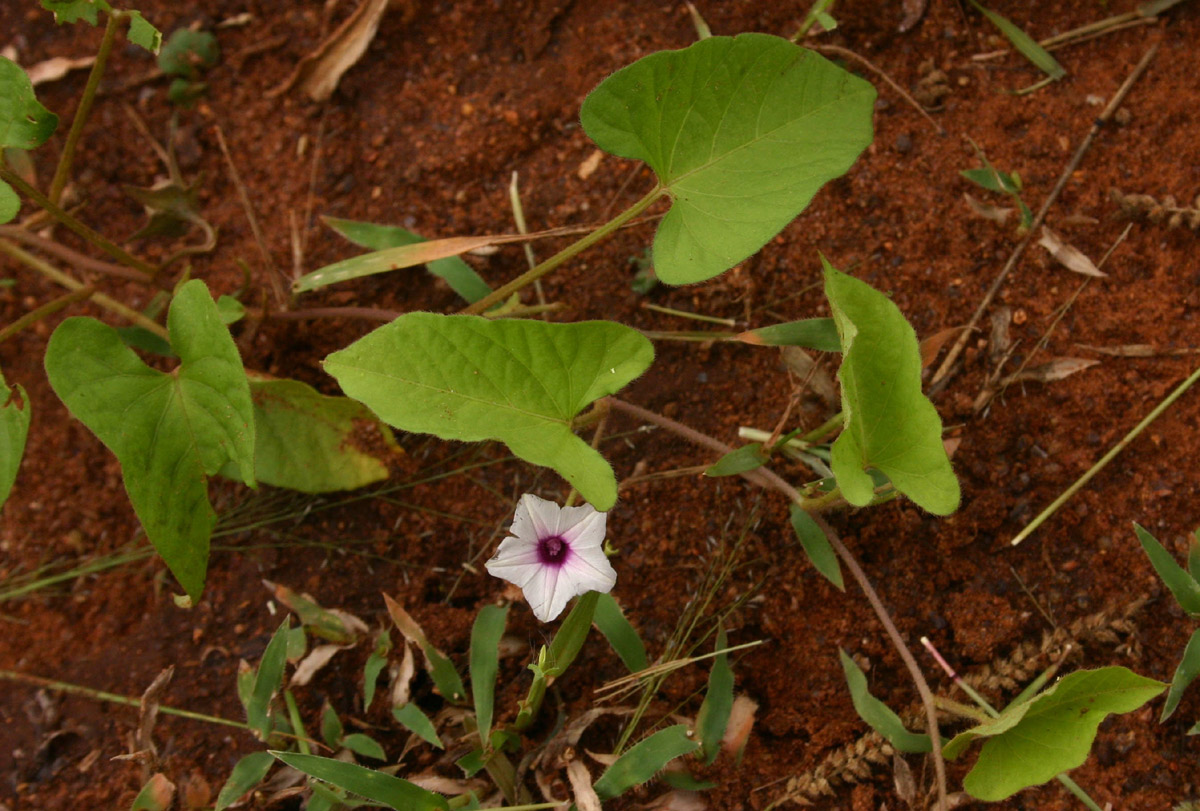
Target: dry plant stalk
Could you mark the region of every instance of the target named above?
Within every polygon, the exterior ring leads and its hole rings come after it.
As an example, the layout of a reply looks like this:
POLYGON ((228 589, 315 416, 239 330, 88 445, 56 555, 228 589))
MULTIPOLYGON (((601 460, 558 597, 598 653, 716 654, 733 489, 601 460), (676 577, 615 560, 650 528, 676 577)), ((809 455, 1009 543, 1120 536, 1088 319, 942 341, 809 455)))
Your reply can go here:
MULTIPOLYGON (((1070 644, 1076 651, 1088 644, 1104 644, 1137 656, 1136 626, 1132 618, 1148 601, 1144 596, 1116 610, 1110 608, 1084 617, 1045 633, 1039 641, 1027 640, 1005 657, 998 657, 989 664, 961 678, 981 693, 995 693, 1018 691, 1045 669, 1047 663, 1061 659, 1070 644)), ((871 779, 875 771, 890 768, 895 750, 882 736, 872 730, 831 753, 810 771, 789 778, 783 795, 772 803, 772 807, 788 803, 811 805, 817 798, 835 796, 835 789, 871 779)), ((910 710, 902 718, 910 728, 920 727, 921 713, 910 710)))
POLYGON ((1122 215, 1132 219, 1144 219, 1157 224, 1165 221, 1168 227, 1174 229, 1184 226, 1193 231, 1200 231, 1200 194, 1197 195, 1190 206, 1180 206, 1174 196, 1168 194, 1160 201, 1148 194, 1124 194, 1120 189, 1114 188, 1110 192, 1110 197, 1120 207, 1122 215))

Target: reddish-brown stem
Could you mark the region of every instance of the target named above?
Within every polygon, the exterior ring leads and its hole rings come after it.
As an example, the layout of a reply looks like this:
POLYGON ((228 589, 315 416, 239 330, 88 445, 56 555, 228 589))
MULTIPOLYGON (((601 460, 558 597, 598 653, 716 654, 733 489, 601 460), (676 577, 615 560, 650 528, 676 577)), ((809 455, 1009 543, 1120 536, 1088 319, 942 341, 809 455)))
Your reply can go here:
MULTIPOLYGON (((932 753, 936 774, 940 809, 947 809, 945 764, 941 752, 941 743, 934 697, 916 661, 874 587, 852 553, 840 539, 836 532, 819 514, 809 514, 825 534, 837 554, 861 588, 913 679, 925 711, 929 734, 933 744, 932 753)), ((604 400, 612 408, 668 430, 689 441, 723 455, 732 451, 731 447, 708 435, 651 411, 610 396, 604 400)), ((788 497, 794 503, 804 506, 807 502, 794 487, 768 468, 762 467, 740 474, 746 479, 767 488, 774 489, 788 497)))

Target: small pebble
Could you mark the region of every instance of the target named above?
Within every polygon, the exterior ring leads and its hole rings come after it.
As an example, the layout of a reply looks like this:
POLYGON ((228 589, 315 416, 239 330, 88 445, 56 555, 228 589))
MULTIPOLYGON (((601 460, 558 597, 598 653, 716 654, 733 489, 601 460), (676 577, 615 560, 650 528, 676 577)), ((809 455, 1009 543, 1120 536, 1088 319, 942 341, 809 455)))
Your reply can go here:
POLYGON ((897 137, 892 147, 898 152, 902 154, 906 154, 911 151, 913 144, 911 136, 907 134, 902 134, 897 137))

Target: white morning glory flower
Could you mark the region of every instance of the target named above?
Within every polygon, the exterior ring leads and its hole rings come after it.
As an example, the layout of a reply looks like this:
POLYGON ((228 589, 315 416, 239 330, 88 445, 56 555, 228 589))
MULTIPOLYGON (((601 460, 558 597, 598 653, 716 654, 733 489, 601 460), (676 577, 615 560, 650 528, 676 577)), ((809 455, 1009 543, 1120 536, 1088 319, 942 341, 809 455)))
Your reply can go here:
POLYGON ((590 591, 609 592, 615 583, 616 575, 602 548, 606 532, 606 513, 596 511, 592 506, 564 507, 527 493, 521 499, 516 509, 509 536, 503 540, 494 556, 485 565, 489 573, 513 583, 522 589, 537 619, 546 623, 558 617, 570 599, 590 591))

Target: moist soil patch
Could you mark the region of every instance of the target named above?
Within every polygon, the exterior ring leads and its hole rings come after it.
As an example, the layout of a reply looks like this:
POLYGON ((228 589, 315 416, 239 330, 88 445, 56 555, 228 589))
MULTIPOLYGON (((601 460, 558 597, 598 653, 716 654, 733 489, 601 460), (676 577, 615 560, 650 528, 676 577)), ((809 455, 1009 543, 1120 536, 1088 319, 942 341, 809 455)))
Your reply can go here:
MULTIPOLYGON (((865 568, 911 646, 924 634, 998 704, 1065 653, 1064 670, 1118 664, 1168 682, 1193 626, 1160 585, 1131 530, 1137 520, 1179 557, 1197 525, 1200 393, 1188 392, 1021 546, 1008 541, 1171 391, 1200 361, 1200 275, 1196 231, 1122 217, 1112 189, 1188 201, 1200 194, 1200 114, 1196 105, 1200 6, 1184 2, 1161 18, 1059 51, 1068 76, 1028 95, 1011 95, 1040 75, 1015 53, 980 62, 973 55, 1006 47, 987 20, 957 3, 934 1, 911 31, 899 32, 900 5, 849 1, 834 8, 840 26, 808 42, 850 49, 934 107, 933 124, 856 59, 845 63, 878 85, 875 144, 760 253, 718 279, 692 287, 632 289, 652 226, 631 227, 542 281, 556 319, 610 318, 647 331, 708 329, 645 304, 731 319, 739 329, 827 314, 817 253, 889 294, 923 337, 966 324, 1021 237, 1015 225, 977 217, 962 195, 1008 206, 958 175, 979 164, 970 140, 1000 169, 1020 173, 1025 200, 1036 212, 1107 101, 1152 44, 1160 48, 1113 122, 1104 127, 1048 214, 1047 223, 1109 273, 1085 283, 1034 244, 1011 274, 935 401, 953 441, 964 502, 956 515, 938 520, 906 501, 830 517, 865 568), (998 374, 1080 356, 1100 362, 1061 380, 1015 382, 977 410, 978 393, 998 374), (1093 347, 1152 346, 1142 357, 1098 353, 1093 347)), ((147 0, 140 10, 166 33, 191 24, 215 30, 223 54, 195 108, 180 113, 176 144, 183 174, 197 180, 203 215, 220 231, 215 251, 190 257, 192 275, 259 308, 275 284, 358 252, 321 222, 322 215, 401 225, 431 237, 512 232, 508 182, 516 171, 530 229, 595 223, 639 198, 653 183, 647 170, 608 155, 588 174, 594 147, 577 124, 582 97, 609 73, 653 51, 686 47, 697 35, 683 4, 548 2, 394 3, 368 50, 325 104, 276 89, 349 11, 309 1, 214 0, 203 11, 147 0), (262 228, 257 242, 218 144, 222 133, 262 228)), ((26 387, 34 417, 25 461, 2 518, 4 588, 81 567, 115 565, 52 582, 0 604, 0 669, 135 697, 171 665, 163 705, 241 721, 235 683, 239 660, 257 661, 281 618, 266 579, 388 628, 382 592, 400 602, 462 669, 477 607, 512 597, 497 701, 498 721, 510 720, 530 678, 523 665, 549 635, 521 599, 483 569, 524 491, 561 501, 568 489, 556 476, 508 459, 502 446, 466 447, 401 434, 390 480, 363 493, 312 498, 215 482, 211 494, 222 516, 203 601, 189 610, 175 606, 176 585, 141 536, 113 457, 56 399, 41 368, 47 337, 65 314, 110 315, 80 304, 4 341, 0 356, 6 378, 26 387)), ((712 593, 705 631, 722 612, 731 643, 764 642, 733 657, 737 691, 759 705, 740 763, 727 755, 693 774, 717 785, 699 797, 711 809, 756 809, 805 801, 821 808, 899 808, 892 757, 854 713, 838 659, 839 646, 867 665, 871 691, 919 725, 917 694, 860 591, 839 592, 814 571, 793 537, 783 500, 738 480, 646 475, 712 463, 712 454, 613 414, 603 449, 625 485, 608 523, 618 577, 614 594, 656 657, 691 602, 712 593), (702 584, 725 563, 730 572, 715 593, 702 584)), ((10 680, 0 693, 0 805, 12 809, 128 808, 150 767, 129 759, 138 709, 10 680)), ((813 429, 833 413, 820 397, 802 396, 775 348, 658 340, 654 368, 625 392, 625 398, 737 445, 737 427, 813 429)), ((150 186, 164 169, 134 119, 165 140, 173 110, 151 58, 131 45, 115 50, 77 159, 71 195, 82 219, 123 240, 145 219, 123 185, 150 186)), ((1072 775, 1101 805, 1161 810, 1198 795, 1200 745, 1185 733, 1200 715, 1200 689, 1163 725, 1157 703, 1103 724, 1090 760, 1072 775)), ((370 331, 373 321, 347 316, 249 319, 232 328, 248 367, 337 392, 319 360, 370 331)), ((424 770, 458 778, 452 752, 411 751, 383 701, 361 705, 366 643, 337 656, 295 695, 310 731, 327 701, 353 730, 372 734, 406 775, 424 770)), ((209 808, 236 760, 262 746, 244 729, 161 715, 154 729, 153 767, 179 785, 179 808, 209 808)), ((305 295, 295 307, 455 311, 459 299, 424 270, 400 270, 305 295)), ((101 32, 83 25, 59 27, 33 1, 0 5, 0 45, 12 45, 21 64, 94 54, 101 32)), ((556 684, 535 738, 597 704, 595 690, 626 671, 595 634, 577 665, 556 684)), ((996 3, 993 7, 1041 39, 1134 7, 1131 2, 996 3)), ((794 33, 808 8, 804 3, 698 3, 714 33, 794 33)), ((38 88, 40 100, 64 119, 48 147, 32 155, 39 180, 46 184, 87 76, 84 70, 38 88)), ((672 714, 695 717, 709 667, 701 662, 665 680, 643 730, 672 714)), ((0 308, 6 324, 62 291, 6 258, 0 308)), ((526 269, 521 246, 467 259, 495 287, 526 269)), ((1076 808, 1079 802, 1054 782, 1000 803, 999 808, 1076 808)), ((587 732, 579 749, 610 752, 621 726, 604 719, 587 732)), ((146 288, 96 276, 107 293, 139 308, 150 301, 146 288)), ((669 789, 655 781, 611 805, 642 808, 669 789)), ((936 692, 963 699, 923 651, 918 656, 936 692)), ((149 238, 126 245, 154 261, 180 245, 149 238)), ((908 757, 921 806, 933 772, 921 757, 908 757)), ((443 704, 422 675, 413 695, 431 713, 443 704)), ((262 793, 251 807, 299 808, 301 800, 262 793)), ((959 786, 973 756, 950 765, 951 790, 959 786)), ((794 482, 814 477, 797 463, 777 468, 794 482)), ((89 256, 94 252, 65 231, 54 238, 89 256)), ((541 258, 566 243, 535 243, 541 258)))

